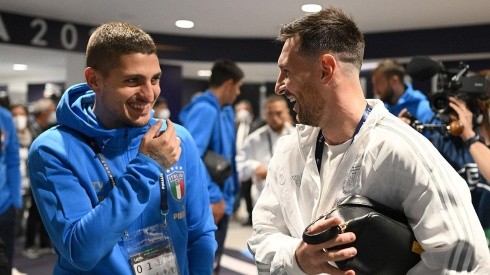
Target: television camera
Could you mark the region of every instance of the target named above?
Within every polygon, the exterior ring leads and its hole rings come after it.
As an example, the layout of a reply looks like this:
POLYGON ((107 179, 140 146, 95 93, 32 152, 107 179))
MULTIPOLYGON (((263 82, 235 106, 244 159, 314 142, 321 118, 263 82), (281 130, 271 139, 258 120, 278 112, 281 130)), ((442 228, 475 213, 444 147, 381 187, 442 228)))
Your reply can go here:
POLYGON ((462 62, 459 63, 459 67, 455 68, 446 69, 442 63, 434 61, 428 57, 420 56, 411 59, 407 66, 407 73, 414 79, 423 81, 433 77, 437 74, 437 89, 429 94, 428 97, 431 107, 434 112, 436 117, 441 123, 429 124, 423 124, 412 117, 408 116, 411 122, 411 126, 420 132, 428 130, 437 130, 444 134, 459 135, 463 132, 463 126, 457 121, 451 121, 449 115, 451 111, 449 104, 449 96, 457 97, 465 101, 469 106, 470 110, 474 111, 471 105, 476 105, 476 99, 480 99, 484 100, 490 98, 490 76, 483 76, 477 75, 467 76, 470 66, 462 62))

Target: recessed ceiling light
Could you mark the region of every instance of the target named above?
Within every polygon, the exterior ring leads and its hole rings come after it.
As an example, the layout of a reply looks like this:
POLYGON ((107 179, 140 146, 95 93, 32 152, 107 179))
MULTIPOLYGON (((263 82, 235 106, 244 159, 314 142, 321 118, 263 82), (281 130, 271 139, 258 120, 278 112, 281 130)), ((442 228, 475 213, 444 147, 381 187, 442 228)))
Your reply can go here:
POLYGON ((211 76, 211 70, 198 70, 197 75, 203 77, 207 77, 211 76))
POLYGON ((177 20, 175 23, 176 26, 180 28, 193 28, 194 26, 194 22, 187 20, 177 20))
POLYGON ((378 64, 378 62, 363 62, 361 69, 361 71, 365 71, 372 70, 376 68, 378 64))
POLYGON ((317 12, 322 10, 322 9, 321 5, 315 4, 306 4, 301 7, 302 11, 307 12, 317 12))
POLYGON ((24 71, 28 69, 28 65, 24 64, 13 64, 12 69, 16 71, 24 71))

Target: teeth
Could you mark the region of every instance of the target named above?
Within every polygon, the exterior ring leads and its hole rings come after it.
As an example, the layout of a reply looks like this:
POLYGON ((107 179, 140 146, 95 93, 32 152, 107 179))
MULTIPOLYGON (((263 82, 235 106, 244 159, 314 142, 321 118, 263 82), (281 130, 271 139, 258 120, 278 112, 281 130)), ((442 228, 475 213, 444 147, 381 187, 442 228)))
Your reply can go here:
POLYGON ((147 105, 140 105, 134 103, 130 104, 129 105, 133 108, 142 110, 146 108, 144 107, 147 105))

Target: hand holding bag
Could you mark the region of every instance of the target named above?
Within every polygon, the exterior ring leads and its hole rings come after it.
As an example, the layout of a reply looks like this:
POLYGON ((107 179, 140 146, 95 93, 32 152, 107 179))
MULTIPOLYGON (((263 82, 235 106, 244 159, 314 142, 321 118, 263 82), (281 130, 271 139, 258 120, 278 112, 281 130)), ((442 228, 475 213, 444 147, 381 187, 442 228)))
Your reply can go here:
POLYGON ((343 270, 353 269, 358 274, 405 274, 416 264, 420 261, 421 247, 417 242, 405 216, 401 213, 384 205, 359 195, 354 195, 346 198, 331 212, 320 217, 306 228, 303 234, 303 240, 309 244, 320 244, 334 237, 339 233, 352 232, 356 234, 356 242, 334 248, 356 247, 357 255, 352 258, 336 262, 337 266, 343 270), (307 231, 314 223, 322 219, 326 219, 335 216, 342 217, 344 224, 330 228, 325 231, 315 234, 311 234, 307 231))
POLYGON ((222 188, 225 181, 232 173, 232 168, 231 164, 227 159, 220 155, 210 150, 208 150, 205 154, 203 158, 206 167, 213 181, 215 182, 222 188))

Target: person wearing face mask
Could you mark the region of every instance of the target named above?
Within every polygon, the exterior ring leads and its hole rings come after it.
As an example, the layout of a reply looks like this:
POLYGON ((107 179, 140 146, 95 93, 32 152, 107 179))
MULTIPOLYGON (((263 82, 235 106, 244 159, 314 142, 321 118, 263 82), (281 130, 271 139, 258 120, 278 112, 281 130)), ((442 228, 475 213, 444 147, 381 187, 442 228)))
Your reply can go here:
POLYGON ((27 163, 28 149, 32 141, 32 135, 28 127, 28 111, 26 105, 22 104, 14 104, 10 106, 10 107, 15 127, 16 127, 19 144, 20 169, 21 175, 21 192, 23 199, 23 205, 22 210, 18 212, 17 225, 18 235, 23 235, 25 230, 23 219, 25 210, 26 212, 30 205, 30 198, 29 194, 30 190, 30 186, 29 179, 27 173, 27 163))
MULTIPOLYGON (((234 107, 235 113, 236 144, 237 153, 241 149, 247 136, 252 132, 264 125, 266 123, 260 118, 255 119, 252 105, 250 101, 244 99, 237 102, 234 107)), ((240 219, 240 214, 239 209, 243 198, 247 214, 246 220, 241 225, 248 226, 252 226, 252 214, 253 206, 251 193, 252 179, 240 180, 240 191, 236 198, 234 210, 234 217, 240 219)))
POLYGON ((168 104, 165 98, 161 97, 159 97, 155 103, 154 108, 153 106, 154 112, 154 118, 166 119, 170 118, 171 113, 168 107, 168 104))
MULTIPOLYGON (((26 223, 25 240, 23 255, 30 259, 35 259, 52 252, 52 247, 50 239, 41 219, 36 202, 32 198, 32 193, 29 189, 28 197, 31 203, 30 204, 26 223)), ((57 123, 55 114, 56 104, 51 98, 42 98, 32 103, 32 116, 29 117, 28 123, 30 132, 32 136, 32 140, 34 140, 45 131, 53 126, 57 123)))

